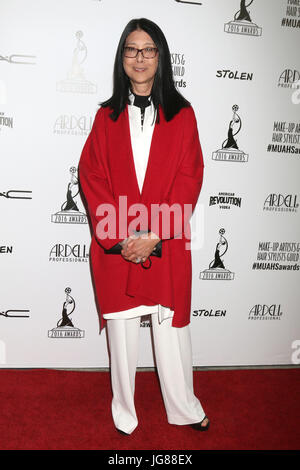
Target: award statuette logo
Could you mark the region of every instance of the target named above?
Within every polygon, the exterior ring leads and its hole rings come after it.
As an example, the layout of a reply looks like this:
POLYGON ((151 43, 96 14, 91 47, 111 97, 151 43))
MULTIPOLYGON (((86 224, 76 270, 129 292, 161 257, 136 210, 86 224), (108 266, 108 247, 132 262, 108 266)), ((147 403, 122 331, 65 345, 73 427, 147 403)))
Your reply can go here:
POLYGON ((247 162, 249 155, 244 153, 243 151, 239 149, 235 137, 240 131, 242 126, 242 122, 240 117, 237 113, 239 108, 238 105, 232 105, 233 115, 232 119, 229 124, 227 138, 222 144, 222 148, 212 153, 212 160, 222 161, 247 162), (239 127, 236 129, 234 128, 239 127))
POLYGON ((246 0, 240 0, 240 9, 234 16, 234 20, 224 25, 224 31, 228 33, 247 35, 254 36, 262 36, 262 28, 253 23, 251 19, 249 11, 246 9, 254 2, 251 0, 246 4, 246 0))
POLYGON ((220 237, 219 241, 216 246, 215 257, 213 261, 209 264, 209 268, 200 273, 200 279, 205 280, 234 280, 234 273, 226 269, 221 258, 227 252, 228 246, 228 242, 224 236, 225 230, 221 228, 219 231, 220 237), (223 247, 222 254, 220 252, 223 247))
POLYGON ((70 171, 71 175, 71 180, 68 184, 66 198, 67 196, 67 200, 62 204, 60 211, 56 213, 51 215, 51 221, 55 223, 84 224, 88 222, 86 214, 80 212, 75 201, 75 197, 79 194, 79 186, 78 179, 75 174, 78 170, 74 167, 71 167, 69 171, 70 171))
POLYGON ((74 298, 70 294, 71 288, 67 287, 65 290, 66 295, 66 299, 63 304, 62 314, 62 318, 57 322, 57 327, 52 329, 48 331, 48 338, 84 338, 84 331, 74 327, 70 316, 73 312, 75 308, 75 302, 74 298))
POLYGON ((67 79, 57 82, 57 91, 65 92, 82 93, 96 93, 97 89, 97 85, 90 82, 86 79, 82 65, 86 59, 87 55, 87 48, 85 44, 82 40, 83 32, 78 30, 76 33, 77 42, 76 47, 73 53, 72 63, 70 68, 67 74, 67 79))

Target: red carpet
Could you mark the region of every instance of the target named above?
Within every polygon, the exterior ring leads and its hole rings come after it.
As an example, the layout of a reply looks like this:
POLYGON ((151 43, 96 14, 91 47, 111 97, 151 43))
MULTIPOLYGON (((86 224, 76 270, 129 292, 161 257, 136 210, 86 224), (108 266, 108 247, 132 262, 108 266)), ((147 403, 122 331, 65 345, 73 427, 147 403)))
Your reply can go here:
POLYGON ((139 426, 131 436, 123 436, 116 432, 112 421, 110 409, 111 393, 109 372, 84 372, 41 369, 26 370, 6 369, 0 371, 1 390, 0 437, 0 450, 76 450, 95 450, 99 449, 120 450, 124 449, 177 450, 192 449, 226 450, 288 450, 300 448, 300 369, 239 370, 203 371, 194 373, 195 392, 201 401, 211 421, 211 426, 208 432, 198 432, 187 426, 168 425, 160 392, 158 380, 154 372, 138 372, 136 379, 136 408, 139 421, 139 426))

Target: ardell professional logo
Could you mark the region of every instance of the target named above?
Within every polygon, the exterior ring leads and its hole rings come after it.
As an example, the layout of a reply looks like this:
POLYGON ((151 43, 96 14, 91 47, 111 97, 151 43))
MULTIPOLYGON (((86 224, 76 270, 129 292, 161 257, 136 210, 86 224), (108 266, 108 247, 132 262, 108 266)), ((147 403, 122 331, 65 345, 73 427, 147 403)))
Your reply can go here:
POLYGON ((13 118, 11 117, 5 116, 4 112, 0 112, 0 131, 1 131, 3 127, 13 128, 13 118))
POLYGON ((49 256, 49 261, 56 262, 76 262, 80 263, 84 262, 88 262, 89 256, 88 247, 84 244, 77 244, 73 245, 65 244, 60 244, 60 243, 53 246, 50 251, 49 256))
POLYGON ((93 117, 68 115, 61 115, 55 121, 53 133, 60 135, 85 136, 88 136, 91 130, 93 122, 93 117))
POLYGON ((30 316, 25 314, 31 311, 28 310, 18 309, 11 309, 4 311, 0 311, 0 316, 2 316, 8 318, 30 318, 28 317, 30 316))
POLYGON ((147 328, 151 326, 150 324, 150 320, 144 320, 140 322, 140 327, 143 328, 147 328))
POLYGON ((224 25, 224 31, 228 33, 255 36, 262 36, 262 28, 258 26, 251 19, 249 10, 247 8, 252 4, 254 0, 250 0, 246 5, 246 0, 240 0, 240 9, 236 12, 234 16, 234 20, 229 22, 224 25))
POLYGON ((266 305, 257 304, 250 310, 248 318, 250 320, 280 320, 283 314, 280 303, 279 305, 274 304, 270 306, 266 305))
POLYGON ((299 20, 300 12, 300 4, 298 0, 287 0, 286 8, 285 13, 285 17, 282 18, 281 25, 283 27, 287 27, 300 28, 300 18, 299 20))
POLYGON ((209 268, 204 271, 200 273, 200 279, 205 280, 234 280, 234 273, 225 268, 223 261, 221 258, 225 255, 228 249, 228 242, 224 236, 225 230, 220 228, 219 233, 220 237, 218 242, 216 246, 214 260, 213 259, 209 265, 209 268))
POLYGON ((230 209, 232 205, 241 208, 242 197, 237 197, 236 198, 235 193, 219 192, 217 196, 210 196, 209 201, 209 206, 213 206, 218 205, 220 210, 221 209, 230 209))
POLYGON ((185 68, 185 58, 184 54, 180 53, 172 53, 170 54, 171 58, 171 61, 172 67, 175 86, 178 88, 185 88, 186 86, 186 82, 184 79, 186 69, 185 68))
POLYGON ((294 271, 298 272, 300 269, 299 261, 300 251, 300 243, 296 242, 277 242, 263 241, 259 242, 257 256, 252 266, 252 270, 284 271, 294 271))
POLYGON ((285 69, 281 74, 278 81, 278 87, 297 89, 299 89, 300 87, 300 74, 298 70, 285 69))
POLYGON ((237 141, 235 137, 240 131, 242 127, 242 122, 240 117, 237 112, 239 108, 237 104, 232 106, 233 115, 228 127, 227 138, 222 144, 222 148, 212 153, 212 159, 218 161, 243 162, 247 162, 249 156, 242 151, 238 147, 237 141))
POLYGON ((283 121, 275 121, 273 124, 272 143, 268 144, 267 148, 267 152, 277 152, 285 154, 293 154, 300 155, 300 123, 289 122, 283 121))
POLYGON ((7 199, 32 199, 32 197, 28 195, 32 194, 32 191, 20 190, 11 190, 4 192, 0 192, 0 198, 1 196, 7 199))
POLYGON ((22 65, 33 65, 36 63, 32 60, 36 58, 36 56, 20 54, 12 54, 8 56, 0 55, 0 61, 9 62, 7 63, 22 65))
POLYGON ((71 316, 75 309, 75 302, 74 298, 70 295, 71 291, 69 287, 65 289, 66 298, 63 303, 62 310, 62 316, 58 322, 56 327, 48 331, 48 338, 84 338, 84 331, 74 327, 71 316))
POLYGON ((224 78, 236 80, 251 81, 252 81, 253 77, 253 72, 251 73, 247 72, 243 72, 227 70, 223 69, 224 70, 217 70, 216 77, 219 78, 224 78))
POLYGON ((297 195, 289 195, 275 194, 273 193, 268 195, 264 203, 263 210, 269 211, 284 212, 297 212, 299 205, 297 201, 297 195))
POLYGON ((194 310, 192 315, 195 317, 225 317, 227 312, 226 309, 220 309, 216 310, 212 309, 209 310, 205 309, 200 309, 198 310, 194 310))
POLYGON ((58 82, 56 87, 57 91, 63 92, 82 93, 96 93, 97 89, 97 85, 90 82, 86 79, 83 66, 82 65, 85 61, 87 57, 87 48, 85 44, 82 39, 83 34, 82 31, 77 31, 75 37, 76 35, 77 42, 76 47, 73 54, 72 62, 67 74, 67 79, 62 81, 58 82))
POLYGON ((60 211, 56 213, 51 216, 51 221, 55 223, 83 224, 87 223, 87 215, 79 211, 75 198, 79 193, 79 184, 78 179, 76 175, 77 169, 74 167, 70 167, 70 174, 71 176, 69 184, 68 182, 66 193, 67 193, 67 197, 66 201, 62 205, 60 211))

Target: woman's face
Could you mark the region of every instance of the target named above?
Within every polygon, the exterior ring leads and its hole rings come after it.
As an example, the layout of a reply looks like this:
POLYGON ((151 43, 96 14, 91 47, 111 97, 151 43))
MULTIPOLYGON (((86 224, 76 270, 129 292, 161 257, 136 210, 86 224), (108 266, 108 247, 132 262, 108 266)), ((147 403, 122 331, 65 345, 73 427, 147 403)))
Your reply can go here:
MULTIPOLYGON (((150 59, 144 58, 141 52, 139 52, 136 58, 130 58, 123 56, 123 65, 125 73, 129 77, 134 92, 138 94, 150 94, 156 72, 158 65, 158 51, 155 57, 150 59)), ((128 35, 125 42, 125 47, 130 46, 138 49, 142 49, 146 47, 156 47, 156 46, 151 37, 143 30, 136 30, 128 35)))

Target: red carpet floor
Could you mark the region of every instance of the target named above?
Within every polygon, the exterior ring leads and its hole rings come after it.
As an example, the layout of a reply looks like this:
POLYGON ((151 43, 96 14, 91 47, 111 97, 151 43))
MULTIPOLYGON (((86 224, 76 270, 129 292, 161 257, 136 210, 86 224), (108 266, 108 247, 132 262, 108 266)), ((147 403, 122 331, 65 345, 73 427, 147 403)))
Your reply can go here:
POLYGON ((0 450, 94 450, 103 449, 116 450, 129 449, 172 450, 197 449, 220 450, 283 450, 300 449, 300 369, 227 370, 194 372, 194 383, 195 391, 211 421, 211 426, 208 432, 200 433, 187 426, 168 425, 156 373, 152 372, 138 372, 136 379, 136 408, 139 421, 139 426, 130 437, 121 435, 114 428, 110 412, 111 398, 110 378, 108 372, 84 372, 41 369, 26 370, 6 369, 0 371, 0 401, 1 405, 0 422, 0 450))

